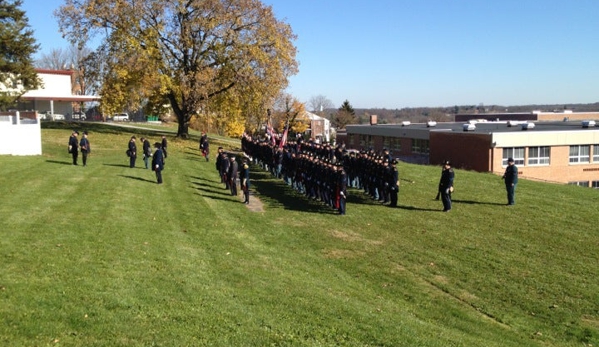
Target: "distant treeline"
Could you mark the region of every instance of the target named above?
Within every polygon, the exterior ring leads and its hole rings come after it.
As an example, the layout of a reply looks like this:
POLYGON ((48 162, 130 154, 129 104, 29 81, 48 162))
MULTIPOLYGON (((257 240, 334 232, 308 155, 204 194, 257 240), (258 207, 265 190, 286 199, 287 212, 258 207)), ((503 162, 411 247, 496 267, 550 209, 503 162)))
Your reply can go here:
MULTIPOLYGON (((545 112, 562 112, 565 110, 571 110, 574 112, 599 112, 599 102, 595 103, 583 104, 558 104, 536 105, 507 106, 495 105, 466 105, 447 107, 425 107, 413 108, 391 109, 379 108, 365 109, 355 108, 355 114, 358 119, 359 124, 370 123, 370 115, 376 115, 378 124, 397 123, 403 121, 409 121, 417 123, 425 122, 429 120, 442 121, 453 121, 455 114, 499 113, 511 112, 509 113, 531 112, 535 110, 539 110, 545 112)), ((336 113, 338 109, 328 109, 323 112, 330 117, 336 113)))

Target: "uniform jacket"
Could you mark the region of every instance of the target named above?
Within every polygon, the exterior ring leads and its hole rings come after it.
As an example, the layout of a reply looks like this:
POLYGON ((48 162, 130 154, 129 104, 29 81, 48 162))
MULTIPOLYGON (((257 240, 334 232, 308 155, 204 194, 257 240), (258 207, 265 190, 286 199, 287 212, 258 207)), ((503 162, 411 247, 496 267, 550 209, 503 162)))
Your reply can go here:
POLYGON ((503 176, 506 185, 510 185, 515 184, 518 182, 518 170, 516 166, 517 165, 508 165, 503 176))
POLYGON ((162 149, 158 148, 155 152, 152 158, 152 170, 156 172, 156 166, 158 166, 158 170, 161 171, 164 169, 164 158, 163 154, 162 149))

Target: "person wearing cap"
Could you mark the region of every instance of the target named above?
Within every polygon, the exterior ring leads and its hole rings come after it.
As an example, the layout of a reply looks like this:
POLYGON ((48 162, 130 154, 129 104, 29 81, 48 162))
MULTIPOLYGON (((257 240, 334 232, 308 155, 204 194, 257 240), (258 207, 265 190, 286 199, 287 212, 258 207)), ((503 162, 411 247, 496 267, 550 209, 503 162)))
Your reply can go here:
POLYGON ((140 141, 141 143, 142 141, 143 159, 145 165, 145 169, 149 169, 150 164, 151 164, 149 161, 152 156, 152 152, 150 143, 148 139, 141 136, 140 141))
POLYGON ((69 139, 68 146, 68 151, 72 156, 72 161, 73 165, 78 165, 77 158, 78 160, 78 148, 79 142, 77 138, 78 134, 79 135, 78 131, 74 130, 73 131, 69 139))
POLYGON ((510 206, 515 204, 515 189, 518 182, 518 169, 515 164, 514 159, 510 157, 508 160, 508 165, 502 178, 505 184, 507 193, 507 201, 508 199, 507 205, 510 206))
POLYGON ((152 169, 155 173, 158 185, 163 183, 162 177, 162 173, 161 173, 164 168, 164 159, 163 152, 161 148, 161 144, 160 142, 156 142, 153 146, 157 149, 156 150, 152 157, 152 169))
POLYGON ((136 137, 132 136, 128 144, 128 148, 127 153, 129 157, 130 161, 130 168, 134 168, 135 166, 136 159, 137 155, 136 146, 136 137))
POLYGON ((88 139, 88 133, 89 132, 85 131, 83 132, 83 136, 81 139, 79 144, 82 156, 83 166, 85 167, 87 163, 87 158, 89 153, 91 152, 91 148, 90 143, 88 139))
POLYGON ((238 195, 237 188, 238 168, 238 164, 234 155, 230 155, 230 164, 229 166, 227 175, 229 180, 229 186, 231 193, 232 196, 236 196, 238 195))
POLYGON ((453 189, 453 184, 455 175, 449 160, 444 161, 444 167, 442 172, 440 181, 441 197, 442 202, 444 207, 443 212, 448 212, 452 209, 451 193, 453 189))

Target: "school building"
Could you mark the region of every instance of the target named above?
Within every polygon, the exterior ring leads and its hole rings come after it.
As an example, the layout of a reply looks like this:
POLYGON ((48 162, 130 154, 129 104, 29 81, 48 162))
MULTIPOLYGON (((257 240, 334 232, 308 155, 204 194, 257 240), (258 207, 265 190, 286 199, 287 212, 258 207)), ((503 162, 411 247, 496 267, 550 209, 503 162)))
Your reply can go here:
POLYGON ((392 124, 347 125, 345 135, 337 138, 338 143, 344 142, 347 148, 380 150, 386 147, 394 157, 406 162, 437 165, 446 160, 451 160, 455 168, 503 174, 509 157, 514 158, 521 178, 599 188, 599 128, 594 125, 599 122, 599 113, 557 113, 545 114, 537 112, 522 116, 517 120, 510 120, 510 114, 469 115, 468 121, 446 122, 433 122, 414 124, 407 122, 392 124))

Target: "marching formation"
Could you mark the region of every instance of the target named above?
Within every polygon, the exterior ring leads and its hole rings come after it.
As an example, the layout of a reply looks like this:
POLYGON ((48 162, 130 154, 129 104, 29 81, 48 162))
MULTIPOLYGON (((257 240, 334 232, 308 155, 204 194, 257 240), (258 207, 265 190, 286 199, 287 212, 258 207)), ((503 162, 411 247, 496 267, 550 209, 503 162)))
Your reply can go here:
MULTIPOLYGON (((300 193, 311 199, 321 201, 324 205, 336 210, 341 216, 346 214, 347 186, 360 190, 375 200, 392 207, 397 207, 400 184, 397 162, 385 148, 381 152, 347 149, 343 145, 335 147, 310 141, 304 142, 301 138, 296 141, 278 141, 271 139, 256 138, 244 133, 241 140, 242 149, 245 155, 240 165, 233 154, 229 154, 219 147, 216 158, 216 168, 221 181, 234 197, 238 195, 238 181, 243 194, 245 205, 250 203, 250 184, 249 159, 276 177, 281 179, 300 193)), ((167 138, 162 136, 161 142, 154 142, 155 152, 151 152, 149 139, 141 137, 145 169, 151 168, 155 173, 158 185, 163 183, 162 174, 167 156, 167 138)), ((452 208, 451 195, 453 188, 455 174, 450 161, 444 161, 436 199, 442 198, 443 212, 449 212, 452 208)), ((69 138, 68 153, 72 155, 73 165, 78 165, 78 153, 82 152, 83 166, 87 166, 87 160, 91 147, 87 131, 83 133, 82 139, 78 142, 78 132, 74 130, 69 138)), ((506 186, 508 205, 514 205, 515 190, 518 180, 518 169, 510 157, 503 178, 506 186)), ((137 157, 136 137, 132 136, 129 141, 126 153, 129 158, 129 167, 134 169, 137 157)), ((202 132, 199 148, 206 161, 209 161, 209 143, 206 133, 202 132)))

